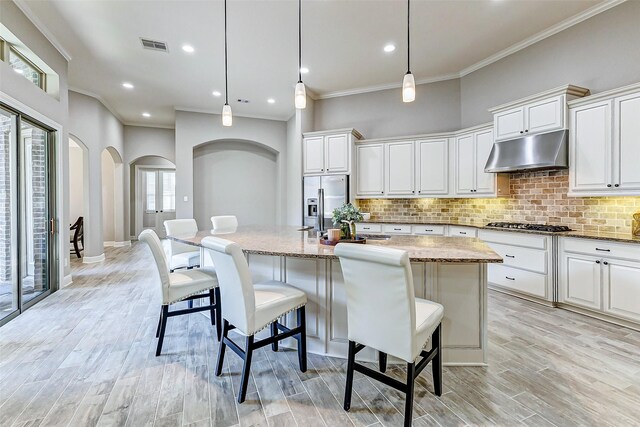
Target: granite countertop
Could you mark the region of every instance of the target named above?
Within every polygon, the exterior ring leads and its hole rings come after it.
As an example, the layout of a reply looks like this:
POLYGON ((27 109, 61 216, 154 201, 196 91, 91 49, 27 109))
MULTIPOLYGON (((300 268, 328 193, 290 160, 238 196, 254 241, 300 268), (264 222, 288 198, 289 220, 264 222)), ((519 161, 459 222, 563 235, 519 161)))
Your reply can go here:
POLYGON ((531 230, 515 229, 492 227, 487 227, 486 222, 457 223, 453 222, 443 222, 435 221, 421 222, 408 220, 406 221, 381 221, 369 220, 362 223, 381 224, 395 224, 400 225, 404 224, 411 225, 443 225, 469 227, 480 229, 508 232, 524 233, 533 234, 580 238, 600 240, 614 241, 624 243, 633 243, 640 244, 640 236, 634 236, 630 233, 618 233, 582 231, 554 232, 531 230))
MULTIPOLYGON (((218 233, 209 230, 201 231, 194 235, 171 236, 170 239, 199 247, 203 238, 209 236, 216 236, 236 242, 242 247, 244 252, 251 254, 311 258, 338 259, 334 254, 334 247, 320 244, 314 230, 302 230, 298 227, 284 226, 240 226, 234 232, 218 233)), ((408 251, 410 260, 416 262, 467 263, 502 263, 502 258, 481 240, 473 238, 465 239, 453 237, 429 236, 392 236, 387 240, 368 240, 366 244, 373 245, 391 247, 408 251)))

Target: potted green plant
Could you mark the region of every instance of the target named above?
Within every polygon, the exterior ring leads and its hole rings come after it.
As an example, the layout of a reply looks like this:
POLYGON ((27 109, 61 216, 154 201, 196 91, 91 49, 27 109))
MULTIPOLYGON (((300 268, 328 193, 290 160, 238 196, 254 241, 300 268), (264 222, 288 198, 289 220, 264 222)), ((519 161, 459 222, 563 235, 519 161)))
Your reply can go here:
POLYGON ((333 210, 332 219, 334 226, 340 226, 341 230, 341 235, 346 239, 356 239, 356 232, 355 223, 363 220, 363 216, 358 208, 350 203, 345 203, 340 207, 333 210))

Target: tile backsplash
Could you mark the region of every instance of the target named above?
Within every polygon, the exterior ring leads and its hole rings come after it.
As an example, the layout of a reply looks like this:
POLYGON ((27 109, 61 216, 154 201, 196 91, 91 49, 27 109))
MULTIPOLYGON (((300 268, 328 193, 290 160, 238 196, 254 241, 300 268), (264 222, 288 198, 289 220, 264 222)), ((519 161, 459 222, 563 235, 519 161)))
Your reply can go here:
POLYGON ((569 179, 567 170, 510 174, 510 197, 469 199, 461 198, 372 199, 358 200, 357 204, 363 212, 371 212, 371 221, 391 221, 416 223, 425 222, 453 222, 463 224, 478 224, 495 221, 542 223, 566 225, 577 231, 589 231, 631 233, 633 213, 640 211, 640 197, 568 197, 569 179))

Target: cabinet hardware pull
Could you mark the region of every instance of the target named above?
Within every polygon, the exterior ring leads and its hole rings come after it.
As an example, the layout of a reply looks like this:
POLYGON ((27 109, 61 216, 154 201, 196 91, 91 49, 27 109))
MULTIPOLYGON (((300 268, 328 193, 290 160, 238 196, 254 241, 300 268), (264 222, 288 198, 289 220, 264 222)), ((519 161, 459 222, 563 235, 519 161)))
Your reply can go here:
POLYGON ((618 187, 621 185, 619 184, 615 184, 614 187, 618 187))
POLYGON ((401 231, 401 228, 394 228, 394 231, 401 231))
POLYGON ((426 232, 433 232, 433 230, 431 229, 425 229, 426 232))
POLYGON ((600 260, 596 260, 596 262, 595 260, 596 264, 600 264, 600 260))
POLYGON ((527 130, 526 128, 525 133, 529 132, 528 128, 527 130))
POLYGON ((520 131, 520 134, 523 134, 524 132, 525 131, 520 131))
POLYGON ((604 265, 608 265, 609 263, 606 261, 603 262, 604 265))
POLYGON ((364 230, 370 230, 370 227, 363 227, 364 230))
POLYGON ((466 232, 459 232, 459 234, 465 235, 468 233, 466 232))
POLYGON ((596 251, 609 252, 610 252, 610 249, 606 249, 598 248, 596 246, 595 250, 596 248, 596 251))
POLYGON ((53 218, 50 219, 51 229, 51 235, 54 235, 56 231, 55 228, 55 219, 53 218))
POLYGON ((608 189, 609 188, 613 186, 611 184, 607 184, 608 189))
POLYGON ((515 258, 515 256, 511 255, 505 254, 506 257, 511 258, 515 258))
POLYGON ((505 275, 506 279, 510 280, 515 281, 515 278, 509 277, 510 276, 506 276, 505 275))

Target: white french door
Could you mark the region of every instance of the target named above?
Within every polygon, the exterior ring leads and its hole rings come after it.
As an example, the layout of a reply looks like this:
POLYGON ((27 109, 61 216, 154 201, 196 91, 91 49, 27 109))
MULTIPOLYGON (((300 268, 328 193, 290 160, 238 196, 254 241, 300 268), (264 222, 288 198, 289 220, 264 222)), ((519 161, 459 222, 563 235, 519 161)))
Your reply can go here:
POLYGON ((136 228, 137 234, 146 229, 153 229, 161 239, 166 236, 164 225, 165 220, 175 219, 175 169, 151 168, 144 168, 140 167, 138 170, 136 206, 136 228))

